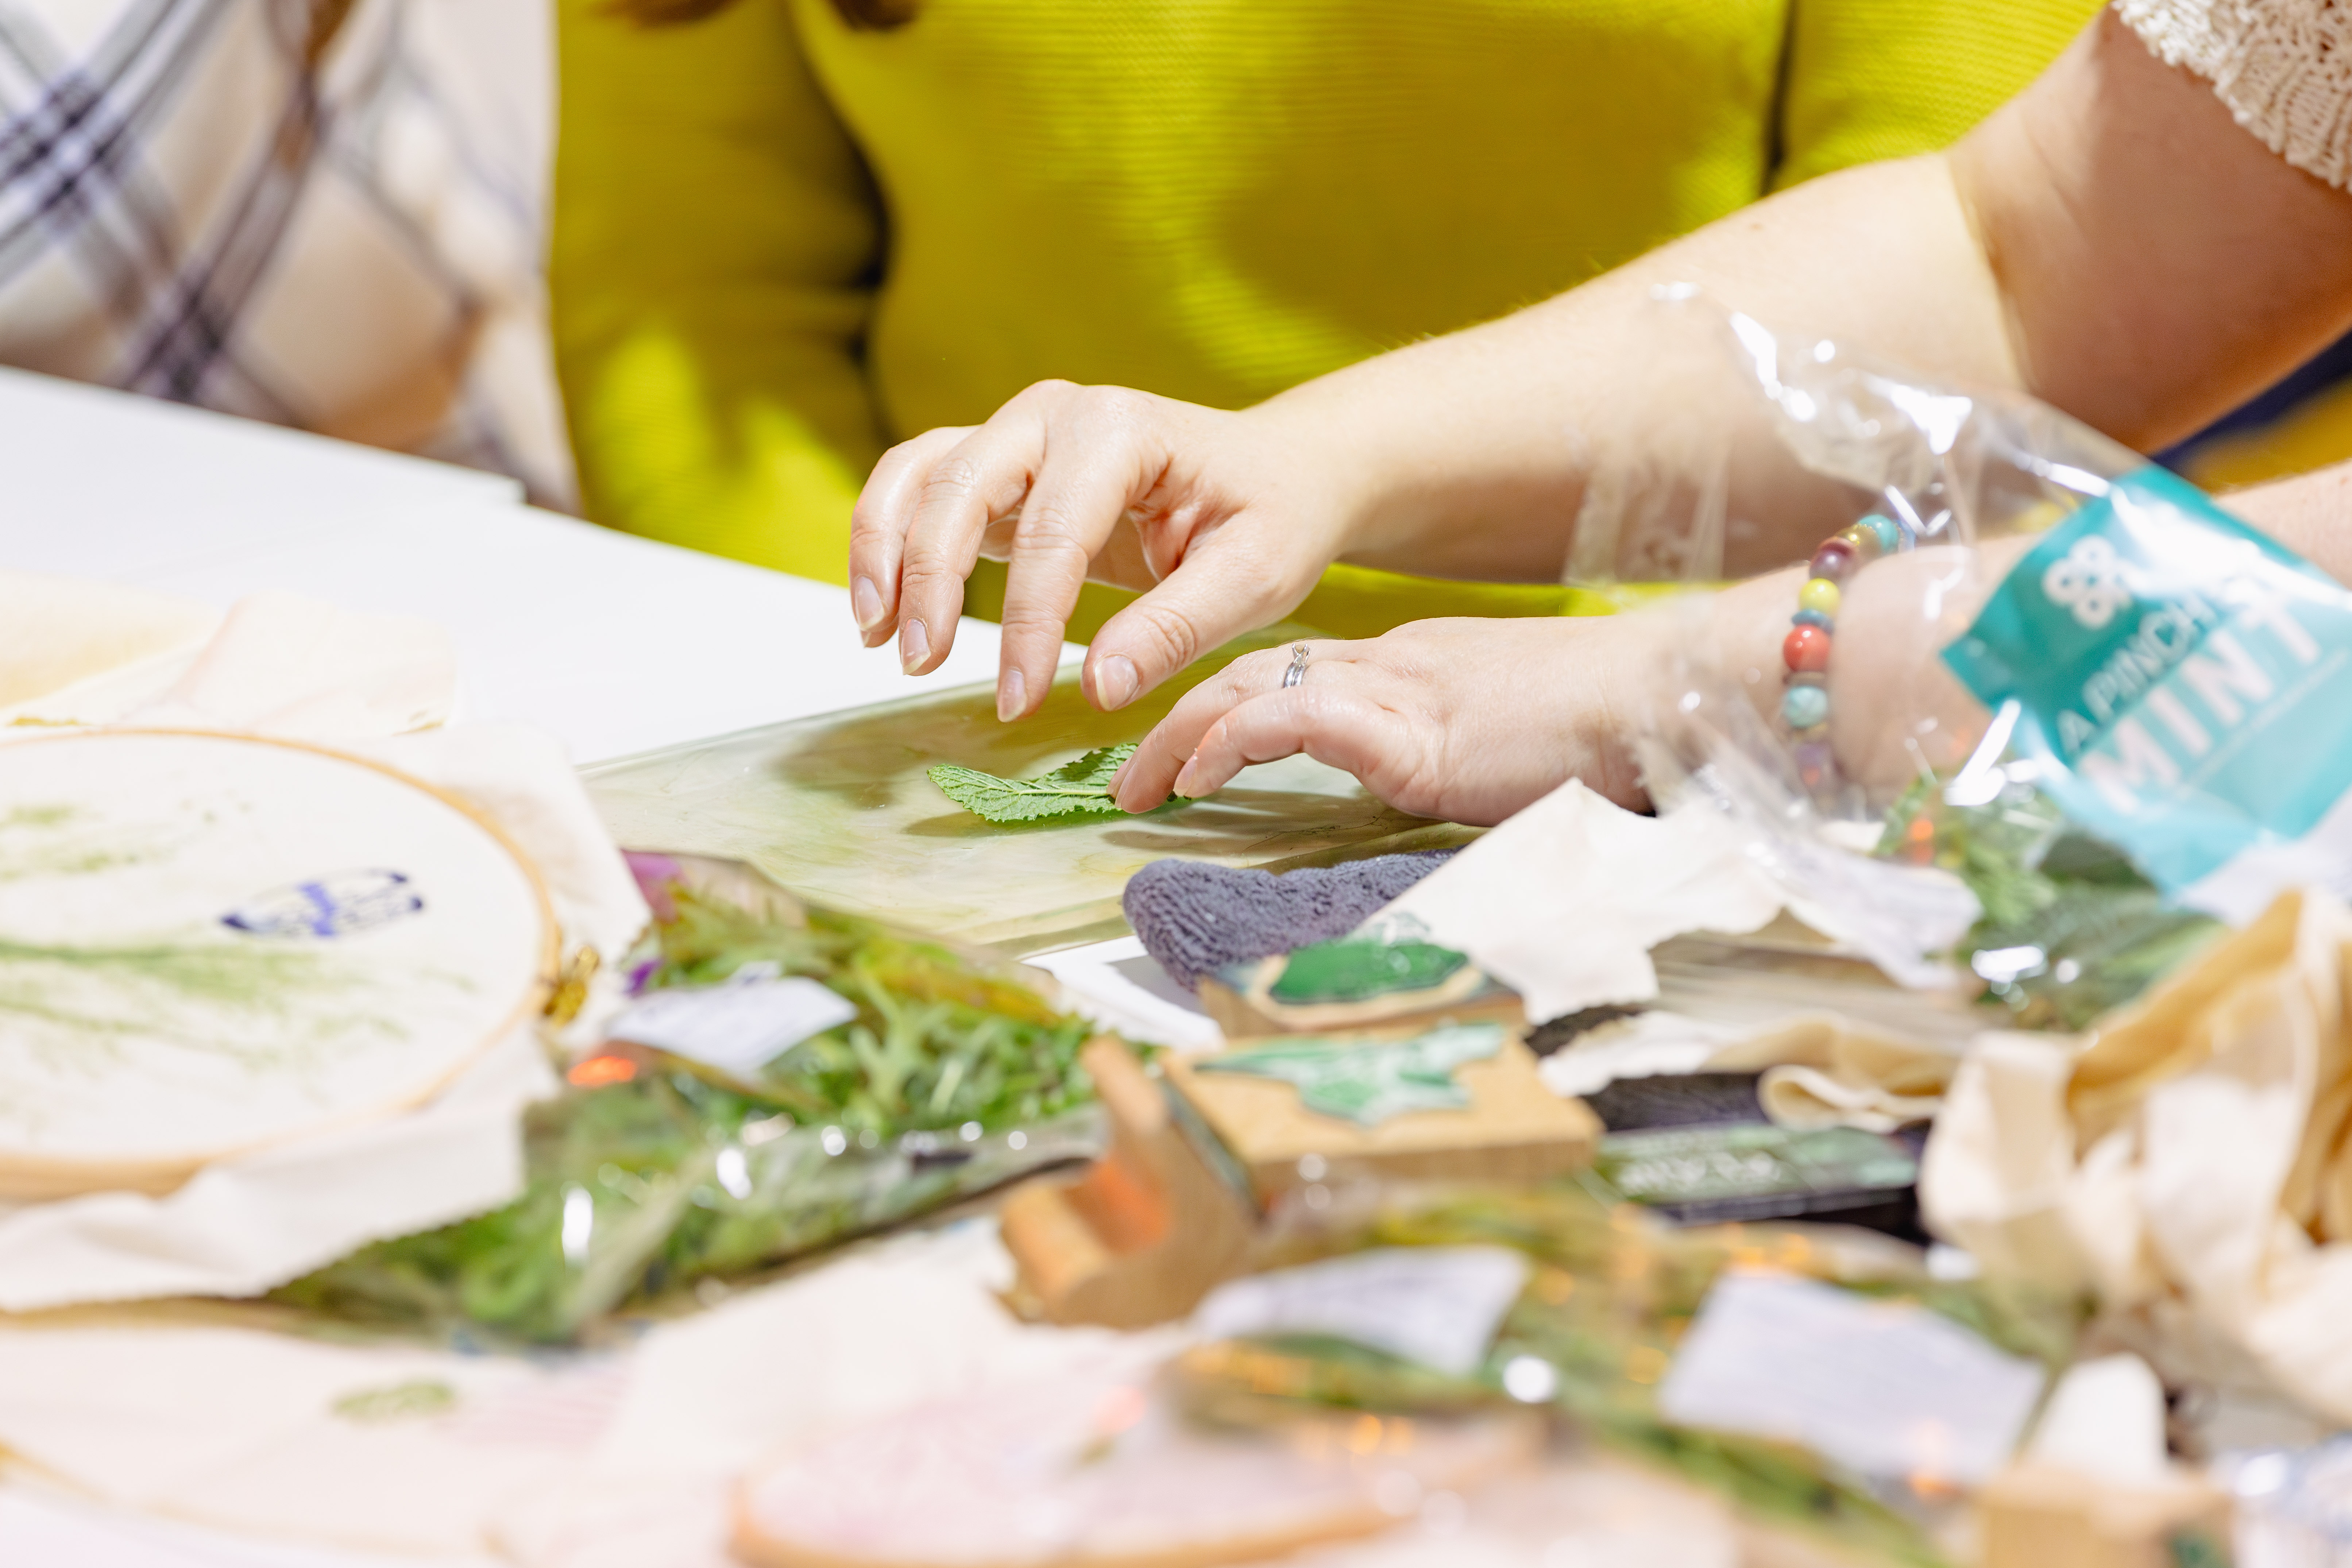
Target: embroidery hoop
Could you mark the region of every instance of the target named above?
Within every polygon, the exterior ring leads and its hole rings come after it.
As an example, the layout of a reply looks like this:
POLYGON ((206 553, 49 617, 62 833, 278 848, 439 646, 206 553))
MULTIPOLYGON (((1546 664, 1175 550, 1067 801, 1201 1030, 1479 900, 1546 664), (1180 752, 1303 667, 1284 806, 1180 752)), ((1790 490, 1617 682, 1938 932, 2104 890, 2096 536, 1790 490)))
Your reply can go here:
MULTIPOLYGON (((273 993, 278 1047, 317 1058, 302 1094, 286 1089, 305 1072, 280 1073, 260 1107, 225 1095, 226 1070, 174 1075, 168 1068, 189 1060, 188 1044, 140 1026, 110 1029, 28 1021, 0 995, 0 1079, 12 1098, 47 1076, 68 1122, 38 1132, 0 1119, 0 1199, 39 1201, 104 1190, 169 1193, 210 1163, 386 1118, 429 1100, 543 1008, 559 966, 560 933, 540 874, 503 831, 464 801, 377 762, 301 742, 196 730, 92 730, 0 744, 0 831, 35 794, 56 801, 60 782, 87 781, 69 803, 131 809, 98 826, 99 839, 182 826, 210 791, 215 813, 164 855, 73 871, 10 870, 0 849, 0 942, 90 945, 116 918, 127 946, 176 923, 187 939, 173 951, 245 959, 262 952, 304 959, 362 995, 358 1009, 330 1020, 273 993), (481 902, 443 909, 428 887, 420 920, 355 933, 352 947, 233 932, 221 918, 258 896, 312 878, 401 860, 433 866, 436 885, 467 887, 481 902), (111 1142, 90 1126, 88 1061, 57 1048, 96 1035, 135 1058, 103 1093, 143 1092, 197 1120, 182 1136, 157 1139, 154 1105, 123 1121, 139 1129, 111 1142), (80 878, 75 928, 58 933, 26 918, 39 894, 80 878), (275 805, 270 830, 219 817, 232 786, 259 792, 246 812, 275 805), (262 853, 229 868, 171 864, 188 847, 262 853), (167 897, 175 906, 148 919, 141 895, 167 897), (358 1043, 327 1044, 330 1022, 358 1043), (196 792, 175 804, 164 793, 177 784, 196 792), (421 1038, 396 1037, 403 1026, 436 1031, 421 1038), (478 997, 451 999, 479 980, 478 997), (176 756, 179 772, 156 765, 176 756)), ((100 980, 76 988, 76 1002, 136 995, 138 987, 100 980)), ((235 1005, 211 1008, 214 1022, 236 1015, 235 1005)), ((12 964, 0 952, 0 984, 12 964)))

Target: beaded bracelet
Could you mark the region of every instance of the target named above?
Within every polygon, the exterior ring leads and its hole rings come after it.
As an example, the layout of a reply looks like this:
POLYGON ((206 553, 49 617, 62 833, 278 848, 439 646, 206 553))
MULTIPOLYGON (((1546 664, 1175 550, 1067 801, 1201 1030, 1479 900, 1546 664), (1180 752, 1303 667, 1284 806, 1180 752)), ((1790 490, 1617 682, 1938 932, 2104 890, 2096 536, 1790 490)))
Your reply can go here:
POLYGON ((1801 778, 1810 791, 1821 792, 1834 780, 1834 764, 1829 736, 1830 700, 1826 683, 1835 623, 1842 598, 1842 584, 1862 565, 1908 545, 1906 532, 1890 518, 1874 512, 1823 542, 1811 559, 1809 577, 1800 590, 1791 629, 1781 646, 1786 675, 1780 712, 1796 740, 1795 760, 1801 778))

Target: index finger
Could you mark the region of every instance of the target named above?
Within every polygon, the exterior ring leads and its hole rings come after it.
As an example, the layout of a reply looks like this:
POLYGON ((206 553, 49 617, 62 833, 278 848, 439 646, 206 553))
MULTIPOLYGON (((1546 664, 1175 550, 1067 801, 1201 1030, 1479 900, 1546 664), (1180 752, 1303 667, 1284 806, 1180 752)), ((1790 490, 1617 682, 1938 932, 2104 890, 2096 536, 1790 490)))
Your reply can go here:
POLYGON ((1177 776, 1192 757, 1209 729, 1241 702, 1276 689, 1292 655, 1287 647, 1260 650, 1237 658, 1223 670, 1188 691, 1146 736, 1118 775, 1114 795, 1123 810, 1151 810, 1168 799, 1177 776))
POLYGON ((863 487, 853 510, 848 567, 853 613, 866 647, 873 647, 889 639, 897 628, 899 596, 899 572, 906 534, 921 484, 936 462, 970 435, 971 426, 935 428, 889 449, 877 463, 863 487))
MULTIPOLYGON (((1130 505, 1138 501, 1156 479, 1160 461, 1149 440, 1137 435, 1129 425, 1080 416, 1050 432, 1046 458, 1031 485, 1013 534, 1003 607, 999 695, 1000 718, 1022 717, 1042 702, 1054 676, 1069 618, 1093 567, 1130 505)), ((1097 707, 1119 707, 1129 698, 1106 698, 1099 672, 1092 672, 1097 707)))

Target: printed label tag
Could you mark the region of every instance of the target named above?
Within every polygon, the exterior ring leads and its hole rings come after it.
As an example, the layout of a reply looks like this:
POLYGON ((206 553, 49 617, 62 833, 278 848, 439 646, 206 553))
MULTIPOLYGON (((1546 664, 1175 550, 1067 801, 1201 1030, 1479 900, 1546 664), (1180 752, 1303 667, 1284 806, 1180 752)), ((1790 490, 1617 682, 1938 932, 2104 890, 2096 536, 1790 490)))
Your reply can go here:
POLYGON ((1759 1271, 1727 1274, 1715 1284, 1685 1335, 1659 1395, 1659 1412, 1675 1424, 1800 1443, 1868 1477, 1924 1477, 1965 1487, 1984 1483, 2007 1462, 2041 1394, 2046 1373, 2041 1363, 2008 1354, 1961 1326, 1916 1304, 1874 1300, 1809 1279, 1759 1271))
MULTIPOLYGON (((2124 848, 2168 894, 2180 895, 2249 848, 2303 838, 2352 787, 2352 595, 2309 563, 2227 514, 2194 487, 2154 466, 2136 471, 2038 542, 1999 586, 1969 631, 1943 652, 1945 663, 1990 709, 2017 704, 2012 751, 2044 763, 2038 782, 2080 826, 2124 848)), ((2220 911, 2242 919, 2265 892, 2240 889, 2220 911)))
POLYGON ((610 1037, 673 1053, 740 1076, 755 1072, 793 1046, 856 1017, 856 1006, 814 979, 759 977, 712 986, 654 991, 634 1002, 608 1027, 610 1037))
POLYGON ((1207 1338, 1317 1332, 1354 1342, 1461 1377, 1478 1367, 1501 1321, 1526 1284, 1529 1266, 1522 1254, 1501 1247, 1386 1248, 1236 1279, 1214 1289, 1196 1311, 1192 1327, 1207 1338))

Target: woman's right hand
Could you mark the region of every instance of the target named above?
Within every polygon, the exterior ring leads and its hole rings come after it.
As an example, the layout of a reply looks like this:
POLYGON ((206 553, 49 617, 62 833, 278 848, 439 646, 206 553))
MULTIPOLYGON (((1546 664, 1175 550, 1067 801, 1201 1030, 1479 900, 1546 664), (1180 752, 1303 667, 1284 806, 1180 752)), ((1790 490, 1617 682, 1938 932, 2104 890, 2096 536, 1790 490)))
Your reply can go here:
POLYGON ((1362 464, 1332 447, 1328 426, 1287 417, 1276 406, 1226 413, 1128 390, 1049 382, 1027 388, 982 426, 934 430, 889 450, 871 475, 855 510, 849 565, 854 612, 868 647, 898 637, 904 668, 926 674, 948 655, 962 605, 964 582, 980 555, 1009 561, 998 693, 1000 718, 1021 718, 1042 703, 1054 678, 1067 622, 1087 578, 1145 591, 1093 637, 1081 679, 1087 700, 1103 711, 1123 707, 1203 653, 1294 609, 1347 544, 1362 464))

